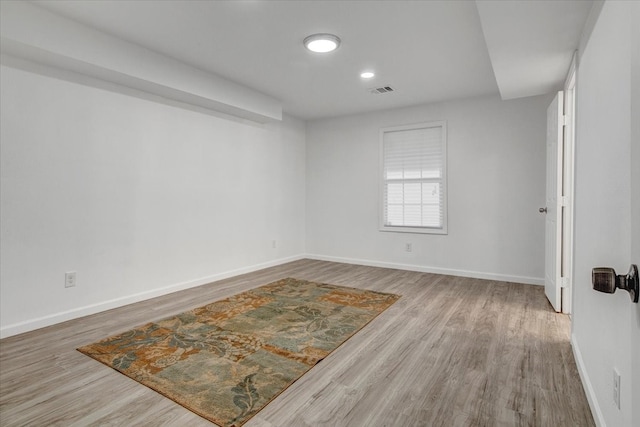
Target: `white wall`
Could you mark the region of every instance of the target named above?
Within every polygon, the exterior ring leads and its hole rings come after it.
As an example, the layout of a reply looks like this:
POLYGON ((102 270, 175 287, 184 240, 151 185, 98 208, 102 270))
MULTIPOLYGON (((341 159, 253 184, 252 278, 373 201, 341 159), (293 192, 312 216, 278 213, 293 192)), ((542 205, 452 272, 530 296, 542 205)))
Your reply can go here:
POLYGON ((307 123, 307 250, 313 257, 384 266, 400 266, 404 268, 542 284, 544 275, 544 216, 537 211, 545 202, 545 169, 546 107, 552 98, 544 96, 502 102, 498 97, 484 97, 311 122, 307 123), (424 122, 446 119, 448 128, 448 235, 411 234, 379 231, 379 128, 384 127, 424 122), (403 250, 406 242, 412 243, 413 251, 409 253, 403 250))
MULTIPOLYGON (((631 247, 631 260, 640 266, 640 166, 640 119, 640 25, 633 25, 631 31, 631 113, 631 155, 629 161, 631 168, 631 226, 632 230, 631 247)), ((640 361, 640 303, 630 310, 631 317, 630 338, 632 344, 631 361, 640 361)), ((640 365, 632 366, 632 401, 637 402, 640 397, 640 365)), ((632 425, 636 426, 640 425, 640 404, 634 404, 632 411, 632 425)), ((640 22, 640 2, 634 2, 632 7, 631 22, 640 22)))
MULTIPOLYGON (((640 396, 631 394, 639 388, 633 381, 637 376, 638 365, 632 366, 632 350, 638 347, 640 338, 639 305, 631 303, 628 292, 617 291, 613 296, 592 291, 591 268, 599 266, 611 266, 620 274, 626 273, 631 262, 639 263, 637 248, 633 257, 631 248, 640 244, 638 229, 638 182, 633 182, 631 170, 631 87, 631 2, 606 1, 588 42, 580 57, 577 78, 577 103, 575 215, 575 250, 572 342, 578 365, 597 423, 613 427, 638 425, 632 421, 632 406, 638 406, 640 396), (614 367, 621 373, 621 409, 616 409, 612 396, 614 367)), ((638 152, 635 151, 635 169, 638 164, 638 152)))
POLYGON ((305 122, 285 116, 283 122, 264 125, 242 123, 25 71, 3 65, 1 72, 1 230, 0 331, 5 336, 82 315, 294 258, 304 253, 305 231, 305 122), (64 272, 77 271, 77 287, 64 289, 64 272), (272 248, 272 239, 277 239, 277 249, 272 248))

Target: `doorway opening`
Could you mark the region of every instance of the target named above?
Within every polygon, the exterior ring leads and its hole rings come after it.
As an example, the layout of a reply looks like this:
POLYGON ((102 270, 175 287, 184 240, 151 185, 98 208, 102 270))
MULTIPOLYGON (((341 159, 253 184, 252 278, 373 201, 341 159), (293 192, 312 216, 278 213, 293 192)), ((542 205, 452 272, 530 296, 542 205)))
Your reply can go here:
POLYGON ((546 207, 540 209, 545 215, 545 294, 555 311, 570 314, 572 303, 573 249, 573 214, 575 131, 576 69, 574 55, 563 91, 559 91, 547 110, 547 146, 546 203, 546 207))

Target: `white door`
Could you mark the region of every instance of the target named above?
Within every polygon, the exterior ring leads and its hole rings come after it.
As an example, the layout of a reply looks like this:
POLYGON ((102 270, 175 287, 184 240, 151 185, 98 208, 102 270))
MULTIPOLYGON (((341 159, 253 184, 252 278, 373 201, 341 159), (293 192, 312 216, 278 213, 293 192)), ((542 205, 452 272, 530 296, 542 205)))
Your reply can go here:
POLYGON ((547 130, 546 195, 545 246, 545 293, 556 312, 560 312, 562 308, 561 293, 561 264, 562 250, 561 245, 562 239, 561 220, 562 210, 560 204, 562 187, 562 168, 563 162, 562 158, 563 118, 563 92, 561 91, 556 96, 547 110, 547 130))

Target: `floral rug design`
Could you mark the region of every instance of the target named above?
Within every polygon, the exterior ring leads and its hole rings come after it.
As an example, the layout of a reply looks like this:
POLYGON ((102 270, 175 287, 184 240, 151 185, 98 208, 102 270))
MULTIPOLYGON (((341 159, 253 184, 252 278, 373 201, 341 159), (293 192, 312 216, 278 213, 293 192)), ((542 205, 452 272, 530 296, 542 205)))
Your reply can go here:
POLYGON ((147 324, 78 349, 85 354, 145 385, 220 426, 241 426, 295 381, 378 315, 401 297, 396 295, 287 278, 156 322, 147 324))

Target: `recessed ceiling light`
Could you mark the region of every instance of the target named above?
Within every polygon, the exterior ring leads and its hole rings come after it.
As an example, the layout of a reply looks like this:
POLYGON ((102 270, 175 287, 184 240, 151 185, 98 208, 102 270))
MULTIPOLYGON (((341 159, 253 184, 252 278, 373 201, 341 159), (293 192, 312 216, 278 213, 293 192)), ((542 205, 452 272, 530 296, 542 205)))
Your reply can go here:
POLYGON ((338 48, 340 44, 340 38, 334 35, 330 34, 314 34, 309 36, 304 39, 304 44, 307 49, 313 52, 320 53, 325 53, 330 52, 338 48))
POLYGON ((361 78, 368 79, 372 78, 376 75, 372 72, 364 72, 360 74, 361 78))

